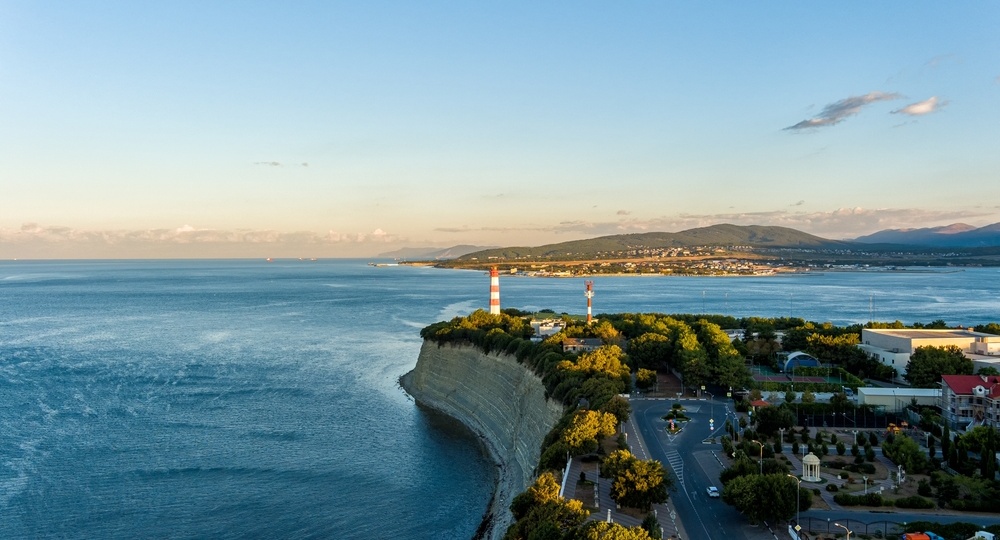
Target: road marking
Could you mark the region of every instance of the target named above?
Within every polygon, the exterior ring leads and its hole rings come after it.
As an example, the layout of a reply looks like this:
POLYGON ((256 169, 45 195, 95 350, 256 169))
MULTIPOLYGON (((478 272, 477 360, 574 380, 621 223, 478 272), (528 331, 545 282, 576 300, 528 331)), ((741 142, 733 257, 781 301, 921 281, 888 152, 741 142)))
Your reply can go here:
POLYGON ((684 486, 684 464, 683 459, 678 451, 674 450, 664 452, 670 467, 674 472, 678 479, 679 485, 684 486))

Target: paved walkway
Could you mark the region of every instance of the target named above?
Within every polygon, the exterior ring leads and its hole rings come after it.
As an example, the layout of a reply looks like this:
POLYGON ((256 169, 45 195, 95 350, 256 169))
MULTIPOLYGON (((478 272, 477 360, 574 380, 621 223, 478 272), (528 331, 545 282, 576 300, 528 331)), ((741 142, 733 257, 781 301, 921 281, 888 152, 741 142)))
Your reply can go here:
MULTIPOLYGON (((568 475, 564 498, 583 499, 585 494, 576 492, 579 488, 595 490, 597 494, 596 500, 597 508, 588 519, 594 520, 611 521, 629 527, 641 525, 645 515, 637 517, 622 512, 611 497, 610 490, 610 479, 600 478, 595 468, 579 459, 573 459, 568 475), (592 468, 593 470, 585 472, 587 480, 595 483, 595 485, 579 485, 580 472, 592 468)), ((684 539, 688 538, 680 522, 676 517, 672 502, 668 499, 666 504, 653 505, 652 509, 663 530, 663 539, 684 539)), ((644 443, 635 430, 633 422, 627 422, 624 428, 632 453, 641 459, 649 459, 644 443)))

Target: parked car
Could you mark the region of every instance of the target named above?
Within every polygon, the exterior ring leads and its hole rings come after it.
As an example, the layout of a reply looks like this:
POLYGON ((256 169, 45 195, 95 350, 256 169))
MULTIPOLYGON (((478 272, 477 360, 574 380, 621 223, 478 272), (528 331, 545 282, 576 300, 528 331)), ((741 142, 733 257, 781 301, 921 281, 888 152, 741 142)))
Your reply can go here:
POLYGON ((716 498, 720 497, 720 492, 717 487, 713 486, 709 486, 706 490, 708 497, 712 498, 716 498))

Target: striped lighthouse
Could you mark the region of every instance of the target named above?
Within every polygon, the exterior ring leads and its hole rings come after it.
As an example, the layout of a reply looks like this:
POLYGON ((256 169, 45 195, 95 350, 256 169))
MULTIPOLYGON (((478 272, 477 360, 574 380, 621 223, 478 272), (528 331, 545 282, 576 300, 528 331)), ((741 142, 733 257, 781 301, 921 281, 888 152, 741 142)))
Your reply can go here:
POLYGON ((587 299, 587 322, 589 325, 592 321, 592 299, 594 295, 593 286, 593 281, 587 280, 585 283, 585 296, 587 299))
POLYGON ((490 269, 490 314, 500 315, 500 298, 499 275, 498 270, 495 266, 490 269))

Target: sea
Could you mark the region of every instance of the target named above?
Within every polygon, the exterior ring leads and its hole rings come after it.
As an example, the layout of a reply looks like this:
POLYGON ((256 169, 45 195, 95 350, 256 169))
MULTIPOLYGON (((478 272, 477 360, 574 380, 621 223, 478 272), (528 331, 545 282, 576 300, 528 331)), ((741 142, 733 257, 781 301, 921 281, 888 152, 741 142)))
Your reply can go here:
MULTIPOLYGON (((146 261, 0 261, 0 538, 116 539, 121 538, 349 538, 469 539, 474 535, 491 496, 496 473, 478 441, 456 423, 417 406, 399 387, 397 378, 413 368, 420 350, 420 328, 489 306, 489 278, 485 272, 410 266, 372 266, 365 260, 154 260, 146 261)), ((875 320, 971 325, 1000 321, 1000 268, 952 270, 918 268, 901 271, 833 271, 761 277, 594 277, 594 312, 722 313, 737 316, 793 316, 840 325, 875 320)), ((578 314, 585 313, 584 278, 501 277, 502 306, 578 314)))

